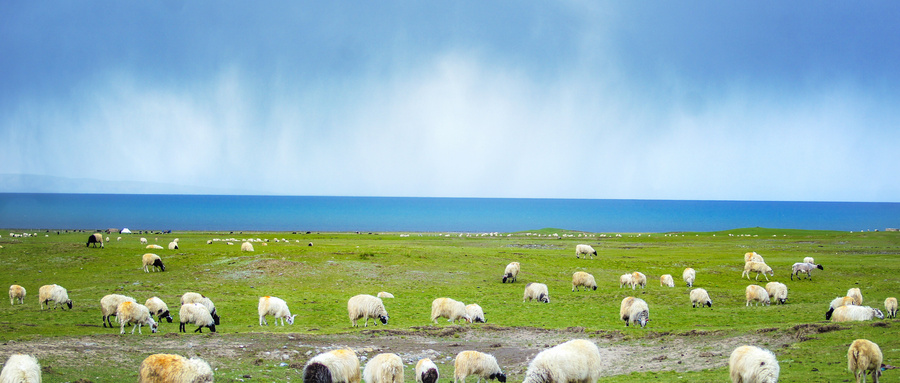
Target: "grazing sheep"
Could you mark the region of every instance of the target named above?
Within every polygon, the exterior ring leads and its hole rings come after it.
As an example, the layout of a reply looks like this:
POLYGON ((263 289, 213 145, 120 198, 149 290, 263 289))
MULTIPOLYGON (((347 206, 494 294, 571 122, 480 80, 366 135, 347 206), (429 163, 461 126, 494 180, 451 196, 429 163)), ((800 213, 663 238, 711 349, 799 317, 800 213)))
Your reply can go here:
POLYGON ((399 356, 393 353, 382 353, 377 355, 367 362, 363 371, 363 379, 368 383, 403 383, 404 371, 403 361, 399 356))
POLYGON ((766 290, 771 300, 780 304, 785 304, 786 302, 788 291, 787 287, 785 284, 778 282, 769 282, 765 287, 766 290))
POLYGON ((771 351, 754 346, 745 345, 737 348, 732 352, 729 361, 729 366, 730 376, 733 383, 776 383, 778 379, 780 368, 775 356, 771 351))
POLYGON ((755 252, 749 252, 744 254, 745 263, 750 262, 756 262, 765 263, 765 262, 762 256, 761 256, 755 252))
POLYGON ((102 235, 99 233, 95 233, 90 236, 89 236, 88 240, 86 244, 86 247, 90 247, 93 243, 93 247, 96 248, 98 243, 100 246, 100 248, 104 248, 104 241, 102 235))
POLYGON ((665 274, 660 277, 660 285, 663 286, 670 287, 674 287, 674 281, 672 275, 668 274, 665 274))
POLYGON ((884 303, 885 307, 885 311, 890 319, 896 318, 898 307, 898 303, 897 298, 893 297, 888 297, 884 303))
POLYGON ((166 303, 159 298, 154 296, 150 298, 145 302, 145 306, 149 309, 151 314, 157 316, 160 322, 165 318, 168 323, 172 323, 173 319, 168 308, 166 303))
POLYGON ((39 383, 42 381, 41 368, 37 360, 32 355, 18 354, 14 354, 9 357, 0 373, 0 382, 5 383, 39 383))
POLYGON ((537 354, 528 367, 523 383, 550 383, 567 382, 594 383, 600 378, 602 363, 599 348, 592 341, 581 339, 574 339, 551 348, 544 350, 537 354))
POLYGON ((151 253, 147 253, 142 256, 143 271, 148 272, 151 266, 155 272, 158 268, 161 271, 165 271, 165 267, 159 256, 155 254, 151 253))
POLYGON ((851 288, 850 290, 849 288, 846 296, 853 298, 854 304, 855 305, 859 306, 861 305, 863 301, 863 297, 859 288, 851 288))
POLYGON ((479 378, 476 380, 480 383, 482 378, 489 380, 496 379, 502 383, 506 383, 506 376, 500 368, 496 360, 492 355, 476 351, 463 351, 457 354, 454 364, 454 383, 460 382, 465 383, 465 378, 470 375, 475 375, 479 378))
POLYGON ((173 241, 168 244, 168 249, 171 250, 179 249, 178 243, 177 241, 173 241))
POLYGON ((417 383, 437 383, 439 376, 439 371, 437 367, 432 360, 427 358, 423 358, 418 361, 415 368, 415 375, 417 383))
POLYGON ((117 294, 108 294, 101 298, 100 302, 101 308, 103 328, 104 327, 114 328, 109 318, 112 316, 117 316, 117 311, 120 304, 124 302, 137 302, 134 298, 128 296, 117 294))
POLYGON ((293 325, 294 319, 296 315, 291 315, 290 311, 285 301, 277 297, 266 296, 259 298, 258 311, 260 322, 260 326, 268 324, 265 318, 266 315, 270 315, 274 317, 275 325, 279 324, 277 319, 281 319, 281 325, 284 326, 285 319, 288 324, 293 325))
POLYGON ((117 242, 122 240, 122 239, 121 235, 120 237, 117 237, 117 242))
POLYGON ((253 252, 254 250, 254 249, 253 245, 249 242, 243 242, 241 245, 241 251, 253 252))
POLYGON ((146 306, 130 301, 124 301, 119 306, 116 315, 121 327, 120 334, 124 334, 126 324, 133 324, 132 334, 134 333, 134 329, 137 328, 140 335, 141 333, 141 325, 149 325, 152 333, 157 333, 158 325, 154 320, 150 314, 149 310, 146 306))
POLYGON ((163 249, 163 247, 159 245, 153 244, 149 244, 151 245, 148 245, 144 248, 151 249, 163 249))
POLYGON ((803 261, 803 263, 812 263, 814 264, 815 262, 813 257, 805 257, 803 261))
POLYGON ((181 300, 181 304, 184 305, 190 303, 198 303, 206 307, 214 321, 216 325, 220 325, 220 318, 217 313, 217 311, 214 304, 209 298, 197 293, 187 292, 182 295, 181 300))
POLYGON ((850 305, 838 307, 834 311, 831 320, 835 322, 858 321, 864 321, 871 320, 876 318, 880 319, 884 319, 884 315, 879 309, 866 306, 861 306, 850 305))
POLYGON ((523 302, 528 301, 534 300, 546 303, 550 303, 548 288, 546 284, 540 283, 527 283, 524 293, 523 302))
POLYGON ((811 279, 811 275, 810 273, 813 269, 817 269, 824 270, 823 266, 812 263, 796 263, 792 265, 792 269, 791 280, 793 280, 794 275, 798 275, 798 280, 800 279, 799 274, 805 272, 807 275, 807 279, 811 279))
POLYGON ((771 267, 761 262, 746 262, 741 277, 747 276, 748 280, 750 279, 748 275, 752 272, 756 272, 756 280, 758 280, 758 276, 762 273, 768 282, 768 276, 765 275, 767 274, 774 277, 774 272, 771 267))
POLYGON ((705 305, 711 308, 712 302, 706 290, 702 288, 697 288, 690 291, 690 296, 692 307, 702 307, 705 305))
POLYGON ((579 287, 583 286, 587 289, 597 290, 597 286, 593 275, 582 271, 578 271, 573 274, 572 283, 572 292, 576 291, 579 287))
POLYGON ((188 359, 179 355, 171 354, 154 354, 147 357, 141 364, 139 370, 139 383, 210 383, 214 382, 214 374, 212 369, 208 363, 201 359, 196 357, 188 359))
POLYGON ((141 239, 140 237, 140 242, 142 245, 146 245, 148 242, 148 240, 146 238, 142 237, 141 239))
POLYGON ((639 324, 643 329, 649 321, 649 309, 647 304, 643 299, 632 297, 627 297, 622 300, 620 308, 620 316, 628 327, 631 322, 639 324))
POLYGON ((865 339, 855 339, 849 347, 847 356, 848 360, 848 370, 854 374, 857 383, 866 382, 866 377, 871 371, 874 382, 878 383, 881 373, 881 368, 883 360, 883 355, 879 346, 873 342, 865 339))
POLYGON ((502 279, 502 283, 506 283, 508 280, 510 283, 514 283, 520 270, 520 262, 510 262, 506 267, 502 279))
POLYGON ((696 273, 694 269, 692 268, 686 268, 683 272, 683 279, 685 283, 686 283, 688 287, 692 287, 695 280, 696 273))
POLYGON ((215 328, 216 324, 208 309, 200 303, 189 303, 181 306, 179 313, 179 317, 180 323, 179 332, 186 332, 186 324, 191 323, 199 327, 193 331, 202 333, 202 328, 205 327, 209 328, 211 332, 216 332, 215 328))
POLYGON ((825 319, 828 320, 830 319, 835 309, 842 306, 851 305, 855 305, 854 298, 846 296, 844 297, 838 297, 832 300, 829 306, 829 310, 826 312, 825 319))
POLYGON ((386 292, 382 291, 377 294, 377 297, 382 298, 394 298, 394 295, 388 292, 386 292))
POLYGON ((639 285, 642 289, 645 288, 647 279, 645 275, 643 273, 639 272, 633 272, 632 275, 631 285, 633 289, 633 290, 639 285))
POLYGON ((750 306, 750 302, 753 301, 755 305, 760 304, 769 305, 770 303, 768 292, 762 287, 758 285, 748 285, 745 290, 746 300, 746 306, 750 306))
POLYGON ((620 276, 620 288, 627 286, 631 286, 632 285, 632 281, 633 279, 632 274, 624 274, 620 276))
POLYGON ((464 303, 448 298, 444 297, 434 299, 431 308, 431 321, 437 325, 437 318, 448 318, 449 323, 463 320, 467 322, 472 322, 472 318, 467 314, 466 306, 464 303))
POLYGON ((360 362, 355 352, 349 349, 340 349, 320 354, 309 360, 304 368, 303 383, 359 383, 361 378, 360 373, 360 362))
POLYGON ((9 293, 11 305, 14 305, 15 301, 18 300, 20 304, 24 304, 24 299, 26 295, 26 291, 25 288, 19 285, 14 284, 10 286, 9 293))
POLYGON ((486 323, 485 316, 483 310, 480 305, 473 303, 465 306, 466 313, 472 323, 486 323))
POLYGON ((593 249, 590 245, 582 244, 580 244, 576 246, 575 254, 576 252, 576 258, 581 258, 579 257, 583 254, 587 258, 588 255, 590 255, 592 260, 594 256, 597 256, 597 251, 593 249))
POLYGON ((54 301, 54 310, 60 304, 66 304, 70 310, 73 306, 73 302, 68 297, 66 289, 58 285, 54 284, 52 285, 44 285, 39 288, 39 302, 42 310, 45 303, 49 306, 49 301, 54 301))
POLYGON ((353 297, 348 300, 348 315, 353 327, 358 327, 357 320, 361 318, 365 320, 364 327, 367 327, 367 323, 369 318, 377 319, 373 323, 377 326, 378 319, 384 324, 388 323, 389 317, 381 299, 370 295, 361 294, 353 297))

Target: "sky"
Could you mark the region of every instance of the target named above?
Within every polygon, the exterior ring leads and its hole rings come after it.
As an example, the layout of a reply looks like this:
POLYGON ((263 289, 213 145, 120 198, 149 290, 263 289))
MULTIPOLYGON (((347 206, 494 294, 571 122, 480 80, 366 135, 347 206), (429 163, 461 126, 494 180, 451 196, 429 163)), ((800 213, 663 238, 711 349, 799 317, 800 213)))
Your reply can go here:
POLYGON ((74 192, 453 197, 900 202, 897 149, 900 138, 900 2, 793 2, 451 1, 307 2, 153 1, 39 2, 7 1, 0 8, 0 192, 74 192))

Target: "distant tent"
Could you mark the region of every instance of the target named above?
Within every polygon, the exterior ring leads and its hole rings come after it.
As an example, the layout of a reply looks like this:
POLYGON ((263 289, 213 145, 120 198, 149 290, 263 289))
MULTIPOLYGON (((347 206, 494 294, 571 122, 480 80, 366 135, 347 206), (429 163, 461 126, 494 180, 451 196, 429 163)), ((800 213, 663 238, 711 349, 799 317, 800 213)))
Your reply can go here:
POLYGON ((131 234, 132 232, 127 228, 123 228, 120 232, 123 234, 131 234))

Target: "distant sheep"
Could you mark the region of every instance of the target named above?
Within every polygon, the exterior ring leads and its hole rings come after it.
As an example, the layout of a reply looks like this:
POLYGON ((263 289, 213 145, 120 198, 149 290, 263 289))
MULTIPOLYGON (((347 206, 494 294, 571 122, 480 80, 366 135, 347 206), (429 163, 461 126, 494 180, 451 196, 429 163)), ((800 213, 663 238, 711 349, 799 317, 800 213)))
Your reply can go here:
POLYGON ((825 319, 829 320, 833 314, 834 311, 839 307, 849 305, 855 305, 854 298, 846 296, 844 297, 838 297, 832 300, 829 306, 829 310, 826 312, 825 319))
POLYGON ((745 277, 745 274, 749 281, 749 274, 752 272, 756 272, 756 280, 758 280, 758 275, 763 274, 767 282, 768 278, 767 274, 774 277, 774 272, 771 267, 761 262, 746 262, 741 277, 745 277))
POLYGON ((14 284, 10 286, 9 293, 10 301, 13 306, 17 299, 20 304, 24 304, 24 299, 26 295, 26 291, 25 288, 19 285, 14 284))
POLYGON ((377 355, 367 362, 363 371, 363 379, 368 383, 403 383, 404 377, 404 368, 402 359, 397 354, 391 353, 382 353, 377 355))
POLYGON ((649 309, 647 304, 643 299, 632 297, 627 297, 622 300, 620 308, 620 318, 625 321, 626 326, 628 326, 632 323, 639 324, 643 329, 649 321, 649 309))
POLYGON ((692 287, 695 280, 696 274, 695 270, 692 268, 686 268, 683 272, 683 279, 685 283, 686 283, 688 287, 692 287))
POLYGON ((163 247, 159 245, 153 244, 151 244, 146 246, 147 249, 163 249, 163 247))
POLYGON ((849 288, 846 296, 853 298, 854 304, 855 305, 859 306, 861 305, 863 301, 863 297, 860 289, 858 288, 851 288, 850 290, 849 288))
POLYGON ((746 300, 746 306, 750 306, 750 302, 754 302, 754 305, 761 304, 765 305, 769 305, 770 303, 768 292, 762 287, 758 285, 748 285, 745 290, 746 300))
POLYGON ((879 309, 866 306, 861 306, 849 305, 847 306, 841 306, 834 310, 831 320, 835 322, 858 321, 865 321, 872 320, 876 318, 880 319, 884 319, 884 315, 879 309))
POLYGON ((765 287, 768 294, 771 302, 776 302, 780 304, 785 304, 786 302, 788 291, 787 287, 785 284, 778 282, 769 282, 765 287))
POLYGON ((151 266, 155 272, 158 268, 161 271, 165 271, 165 267, 159 256, 155 254, 151 253, 147 253, 142 256, 143 271, 149 272, 151 266))
POLYGON ((349 349, 339 349, 317 355, 308 361, 304 368, 303 383, 359 383, 361 378, 360 371, 360 362, 355 352, 349 349))
POLYGON ((896 318, 898 307, 898 303, 897 298, 893 297, 889 297, 884 301, 885 307, 885 311, 890 319, 896 318))
POLYGON ((812 263, 814 264, 815 262, 813 257, 805 257, 803 261, 803 263, 812 263))
POLYGON ((733 383, 776 383, 780 372, 780 368, 775 356, 771 351, 754 346, 745 345, 737 348, 732 352, 729 361, 729 370, 731 379, 733 383))
POLYGON ((475 323, 486 323, 484 312, 480 305, 473 303, 465 306, 467 316, 470 318, 470 322, 475 323))
POLYGON ((124 302, 137 302, 134 298, 128 296, 117 294, 108 294, 101 298, 100 303, 101 307, 102 321, 103 327, 114 328, 109 318, 112 316, 117 316, 117 311, 120 304, 124 302))
POLYGON ((464 321, 471 322, 472 318, 467 313, 465 304, 450 298, 442 297, 433 300, 431 308, 431 321, 436 324, 437 322, 437 318, 448 318, 448 322, 464 321))
POLYGON ((502 279, 502 283, 506 283, 508 280, 510 283, 514 283, 520 270, 520 262, 510 262, 506 267, 502 279))
POLYGON ((146 245, 148 243, 147 239, 142 237, 141 239, 140 237, 140 242, 141 244, 146 245))
POLYGON ((394 298, 394 295, 388 292, 382 291, 383 292, 379 292, 377 295, 378 298, 394 298))
POLYGON ((268 315, 272 315, 276 326, 278 324, 278 320, 281 319, 281 325, 284 326, 285 319, 288 324, 293 325, 296 315, 291 315, 290 311, 285 301, 277 297, 265 296, 259 299, 258 307, 259 321, 260 326, 268 324, 264 317, 268 315))
POLYGON ((632 285, 632 281, 633 279, 632 274, 624 274, 622 275, 621 275, 619 280, 620 284, 620 288, 627 286, 631 286, 632 285))
POLYGON ((168 249, 171 250, 179 249, 178 243, 177 241, 173 241, 168 244, 168 249))
POLYGON ((597 251, 593 249, 590 245, 582 244, 580 244, 576 246, 575 255, 576 253, 576 258, 580 258, 581 255, 585 255, 586 259, 589 254, 593 260, 593 257, 597 255, 597 251))
POLYGON ((389 317, 381 299, 370 295, 361 294, 353 297, 348 300, 348 315, 353 327, 358 327, 357 320, 361 318, 365 320, 364 327, 367 327, 368 319, 372 318, 376 320, 372 322, 377 326, 378 319, 384 324, 388 323, 389 317))
POLYGON ((423 358, 418 361, 415 368, 415 373, 416 383, 437 383, 439 378, 439 371, 437 367, 432 360, 427 358, 423 358))
POLYGON ((546 303, 550 302, 549 294, 547 285, 542 283, 528 283, 525 288, 523 302, 527 301, 531 301, 533 299, 540 302, 546 303))
POLYGON ((632 275, 631 285, 633 290, 637 287, 635 286, 640 286, 642 289, 645 288, 647 280, 646 276, 643 273, 639 272, 633 272, 632 275))
POLYGON ((865 382, 866 376, 871 372, 874 382, 878 383, 880 377, 882 373, 881 368, 883 360, 883 355, 879 346, 873 342, 865 339, 856 339, 850 345, 847 356, 848 360, 848 370, 854 374, 857 382, 865 382))
POLYGON ((160 322, 164 319, 166 319, 168 323, 172 323, 173 319, 168 308, 166 303, 159 298, 154 296, 146 300, 145 305, 150 311, 151 314, 157 316, 160 322))
POLYGON ((179 355, 171 354, 154 354, 147 357, 141 364, 139 370, 139 383, 210 383, 214 382, 214 374, 212 369, 208 363, 199 358, 192 358, 188 359, 179 355))
POLYGON ((40 383, 42 379, 41 372, 41 368, 37 360, 32 355, 18 354, 13 354, 7 360, 0 374, 0 382, 5 383, 40 383))
POLYGON ((125 334, 125 326, 128 324, 132 324, 133 328, 131 333, 133 334, 136 328, 141 335, 141 327, 147 324, 150 328, 152 333, 157 333, 158 325, 154 320, 150 314, 149 309, 145 306, 131 301, 127 301, 120 304, 117 311, 117 319, 121 326, 120 334, 125 334))
POLYGON ((796 263, 792 265, 792 269, 791 280, 793 280, 794 275, 798 275, 798 281, 800 278, 799 273, 807 273, 807 279, 811 279, 811 275, 810 272, 815 269, 824 270, 823 266, 812 263, 803 263, 796 263))
POLYGON ((575 339, 542 351, 536 355, 528 367, 523 383, 562 383, 566 382, 595 383, 599 378, 602 372, 602 362, 599 348, 592 341, 581 339, 575 339))
POLYGON ((712 308, 712 302, 707 291, 702 288, 695 288, 690 293, 690 299, 693 307, 702 307, 705 305, 712 308))
POLYGON ((750 262, 756 262, 765 263, 763 257, 755 252, 747 252, 749 253, 745 253, 744 257, 745 263, 750 262))
POLYGON ((198 332, 202 333, 202 328, 205 327, 209 328, 211 332, 216 332, 215 322, 208 309, 200 303, 189 303, 181 306, 179 313, 179 319, 180 323, 179 332, 186 332, 186 324, 189 323, 199 326, 194 332, 198 332))
POLYGON ((243 242, 241 245, 241 251, 252 252, 254 251, 254 249, 253 245, 249 242, 243 242))
POLYGON ((482 378, 488 380, 496 379, 502 383, 506 383, 506 375, 503 373, 496 360, 492 355, 476 351, 469 351, 463 351, 457 354, 454 364, 454 383, 460 382, 465 383, 465 378, 470 375, 476 375, 479 383, 482 378))
POLYGON ((674 287, 674 281, 672 275, 668 274, 665 274, 660 277, 660 285, 663 286, 670 287, 674 287))
POLYGON ((39 288, 39 302, 42 310, 45 303, 49 306, 49 301, 54 301, 54 310, 60 304, 65 304, 70 310, 73 306, 73 301, 67 297, 67 290, 59 285, 54 284, 52 285, 44 285, 39 288))
POLYGON ((98 243, 100 248, 104 248, 104 241, 102 235, 99 233, 95 233, 90 236, 89 237, 86 246, 89 247, 93 244, 93 247, 96 248, 98 243))
POLYGON ((573 274, 572 283, 572 292, 576 291, 580 287, 584 287, 587 289, 597 290, 597 287, 594 276, 588 273, 582 271, 578 271, 573 274))

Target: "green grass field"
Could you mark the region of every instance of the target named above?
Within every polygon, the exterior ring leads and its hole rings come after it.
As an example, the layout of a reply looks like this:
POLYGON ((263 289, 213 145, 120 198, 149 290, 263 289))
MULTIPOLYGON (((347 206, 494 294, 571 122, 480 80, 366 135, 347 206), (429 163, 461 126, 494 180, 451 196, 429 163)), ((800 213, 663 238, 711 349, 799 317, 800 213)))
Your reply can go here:
MULTIPOLYGON (((302 366, 310 357, 307 349, 285 341, 294 335, 346 340, 356 336, 378 345, 378 333, 350 327, 346 309, 347 299, 353 295, 392 292, 397 298, 384 300, 391 322, 376 329, 404 330, 395 340, 435 330, 429 322, 431 300, 445 296, 484 307, 489 324, 464 324, 464 334, 506 342, 503 328, 560 330, 604 342, 602 346, 629 348, 690 347, 695 351, 746 335, 777 354, 783 382, 841 382, 853 378, 846 368, 846 350, 852 340, 864 337, 880 345, 887 365, 900 365, 900 344, 893 319, 831 325, 823 320, 829 301, 855 286, 863 290, 864 304, 884 310, 884 298, 900 295, 900 232, 839 232, 752 228, 711 233, 591 234, 554 229, 495 236, 427 233, 341 233, 179 232, 171 234, 113 234, 103 250, 84 247, 89 234, 31 231, 36 237, 10 238, 8 229, 0 231, 1 282, 25 286, 28 292, 25 305, 0 305, 0 356, 3 360, 24 345, 48 344, 34 352, 45 368, 44 382, 90 381, 136 381, 138 363, 150 353, 180 351, 185 344, 224 341, 228 344, 264 342, 301 350, 289 363, 302 366), (161 324, 160 334, 126 335, 101 327, 99 299, 110 292, 133 296, 141 303, 155 295, 168 303, 176 322, 161 324), (744 252, 757 251, 776 272, 771 279, 789 285, 788 304, 745 308, 744 289, 750 283, 766 284, 762 275, 759 282, 740 278, 744 252), (200 292, 214 301, 223 320, 216 334, 176 334, 179 297, 186 291, 200 292), (265 294, 286 299, 297 320, 293 326, 260 328, 256 311, 258 299, 265 294), (651 323, 644 329, 624 326, 618 315, 620 301, 631 294, 649 302, 651 323), (75 307, 70 311, 38 309, 38 287, 55 283, 67 288, 75 307), (714 303, 713 308, 692 309, 681 273, 688 266, 698 271, 695 286, 707 289, 714 303), (811 255, 825 270, 815 270, 812 281, 790 281, 790 265, 811 255), (541 282, 549 285, 551 304, 522 303, 523 289, 527 282, 541 282), (593 273, 599 285, 596 291, 571 292, 571 276, 576 270, 593 273), (649 277, 646 289, 618 288, 619 275, 639 270, 649 277), (143 273, 140 256, 148 251, 162 256, 167 272, 143 273), (504 266, 513 260, 521 263, 522 270, 515 284, 500 283, 504 266), (118 346, 102 350, 67 349, 64 345, 92 339, 118 346), (174 238, 179 238, 180 250, 147 250, 138 241, 142 236, 164 247, 174 238), (574 248, 579 243, 591 244, 600 254, 594 259, 575 259, 574 248), (266 246, 254 242, 255 252, 240 252, 242 238, 270 239, 266 246), (659 276, 672 273, 677 287, 660 287, 659 276), (206 240, 235 238, 234 245, 206 240)), ((705 361, 667 359, 659 370, 634 366, 623 374, 606 376, 602 382, 666 381, 728 381, 727 354, 715 353, 705 361)), ((280 359, 200 356, 216 368, 216 381, 298 381, 302 377, 296 368, 276 367, 280 359)), ((452 361, 440 361, 442 381, 452 379, 452 361)), ((508 370, 510 382, 523 380, 524 365, 508 370)), ((898 381, 898 370, 886 370, 883 381, 898 381)), ((412 381, 414 365, 406 365, 407 380, 412 381)), ((447 334, 446 342, 460 341, 459 334, 447 334)), ((452 326, 440 319, 439 327, 452 326)))

